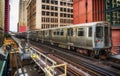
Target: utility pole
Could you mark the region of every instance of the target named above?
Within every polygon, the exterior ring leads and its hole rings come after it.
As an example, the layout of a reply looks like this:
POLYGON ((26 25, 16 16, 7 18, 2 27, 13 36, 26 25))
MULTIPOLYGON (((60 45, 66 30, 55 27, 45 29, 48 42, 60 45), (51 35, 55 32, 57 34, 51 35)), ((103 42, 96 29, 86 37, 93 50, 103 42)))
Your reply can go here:
POLYGON ((27 28, 27 47, 29 47, 29 31, 30 33, 29 29, 29 25, 27 28))

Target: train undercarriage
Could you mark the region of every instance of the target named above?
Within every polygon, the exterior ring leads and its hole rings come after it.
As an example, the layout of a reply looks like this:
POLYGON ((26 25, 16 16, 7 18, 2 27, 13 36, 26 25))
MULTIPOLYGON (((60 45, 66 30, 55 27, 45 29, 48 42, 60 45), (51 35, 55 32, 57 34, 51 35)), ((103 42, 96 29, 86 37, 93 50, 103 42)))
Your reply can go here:
MULTIPOLYGON (((99 49, 86 49, 72 46, 64 44, 54 42, 50 41, 40 40, 39 41, 38 39, 37 42, 38 42, 47 44, 52 45, 56 47, 60 47, 66 49, 70 50, 68 51, 73 51, 79 53, 80 55, 84 55, 89 57, 93 57, 93 58, 105 60, 106 59, 111 55, 111 48, 99 49)), ((31 39, 33 41, 37 41, 32 39, 31 39)))

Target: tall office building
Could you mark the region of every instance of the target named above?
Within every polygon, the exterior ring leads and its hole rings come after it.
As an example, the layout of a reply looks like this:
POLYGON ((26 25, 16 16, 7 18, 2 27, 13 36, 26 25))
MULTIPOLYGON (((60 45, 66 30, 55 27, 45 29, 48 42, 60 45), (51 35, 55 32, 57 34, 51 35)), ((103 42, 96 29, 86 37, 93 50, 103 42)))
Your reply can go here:
POLYGON ((9 32, 10 22, 10 7, 9 0, 5 0, 5 18, 4 25, 5 23, 4 30, 6 34, 9 32))
POLYGON ((0 0, 0 46, 4 45, 3 44, 4 32, 4 14, 5 8, 4 10, 5 6, 5 1, 4 0, 0 0))
POLYGON ((105 0, 105 7, 106 5, 105 9, 106 7, 105 12, 105 20, 108 22, 110 22, 112 29, 112 36, 113 48, 112 49, 114 54, 117 54, 119 52, 120 54, 120 51, 117 50, 119 50, 118 46, 120 46, 120 0, 105 0))
POLYGON ((84 23, 90 22, 103 21, 104 19, 104 0, 73 0, 73 11, 74 19, 73 23, 75 24, 84 23))
POLYGON ((30 30, 41 29, 51 28, 70 25, 73 23, 73 0, 28 0, 27 7, 27 25, 28 25, 30 30))
POLYGON ((27 0, 19 0, 19 17, 18 28, 18 32, 26 32, 27 28, 27 9, 26 8, 27 0))

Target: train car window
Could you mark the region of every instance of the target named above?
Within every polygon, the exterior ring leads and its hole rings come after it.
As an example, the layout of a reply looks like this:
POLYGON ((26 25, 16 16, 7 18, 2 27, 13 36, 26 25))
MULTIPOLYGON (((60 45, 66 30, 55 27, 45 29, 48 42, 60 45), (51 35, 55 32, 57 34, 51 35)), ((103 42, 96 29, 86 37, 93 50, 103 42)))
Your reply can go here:
POLYGON ((48 33, 49 32, 45 31, 45 35, 48 35, 48 33))
POLYGON ((43 31, 43 35, 45 35, 45 31, 43 31))
POLYGON ((57 31, 57 35, 59 35, 59 28, 57 31))
POLYGON ((92 37, 92 27, 89 27, 88 32, 88 37, 92 37))
POLYGON ((56 31, 54 31, 54 35, 56 35, 56 31))
POLYGON ((40 30, 39 35, 41 35, 41 31, 40 30))
POLYGON ((43 32, 41 30, 41 35, 43 35, 43 32))
POLYGON ((64 35, 64 32, 65 31, 61 30, 61 35, 64 35))
POLYGON ((68 28, 67 31, 67 35, 69 36, 73 36, 73 28, 68 28))
POLYGON ((101 26, 97 26, 96 29, 96 37, 98 38, 102 38, 103 36, 103 27, 101 26))
POLYGON ((84 29, 82 28, 78 28, 78 36, 84 36, 84 29))

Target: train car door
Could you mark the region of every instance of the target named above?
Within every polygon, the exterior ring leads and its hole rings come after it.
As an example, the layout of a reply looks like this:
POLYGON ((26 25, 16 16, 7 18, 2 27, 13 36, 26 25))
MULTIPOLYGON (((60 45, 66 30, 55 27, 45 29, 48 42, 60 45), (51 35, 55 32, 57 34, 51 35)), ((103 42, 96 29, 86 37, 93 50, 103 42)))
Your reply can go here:
POLYGON ((53 39, 52 38, 52 30, 49 30, 49 40, 53 39))
POLYGON ((67 31, 67 42, 71 43, 71 38, 73 35, 73 28, 68 28, 67 31))
POLYGON ((96 26, 96 39, 95 37, 96 48, 103 48, 104 46, 104 27, 102 26, 96 26))
POLYGON ((104 28, 104 39, 105 47, 111 47, 111 42, 110 44, 111 40, 110 37, 111 39, 110 28, 107 24, 104 28))

